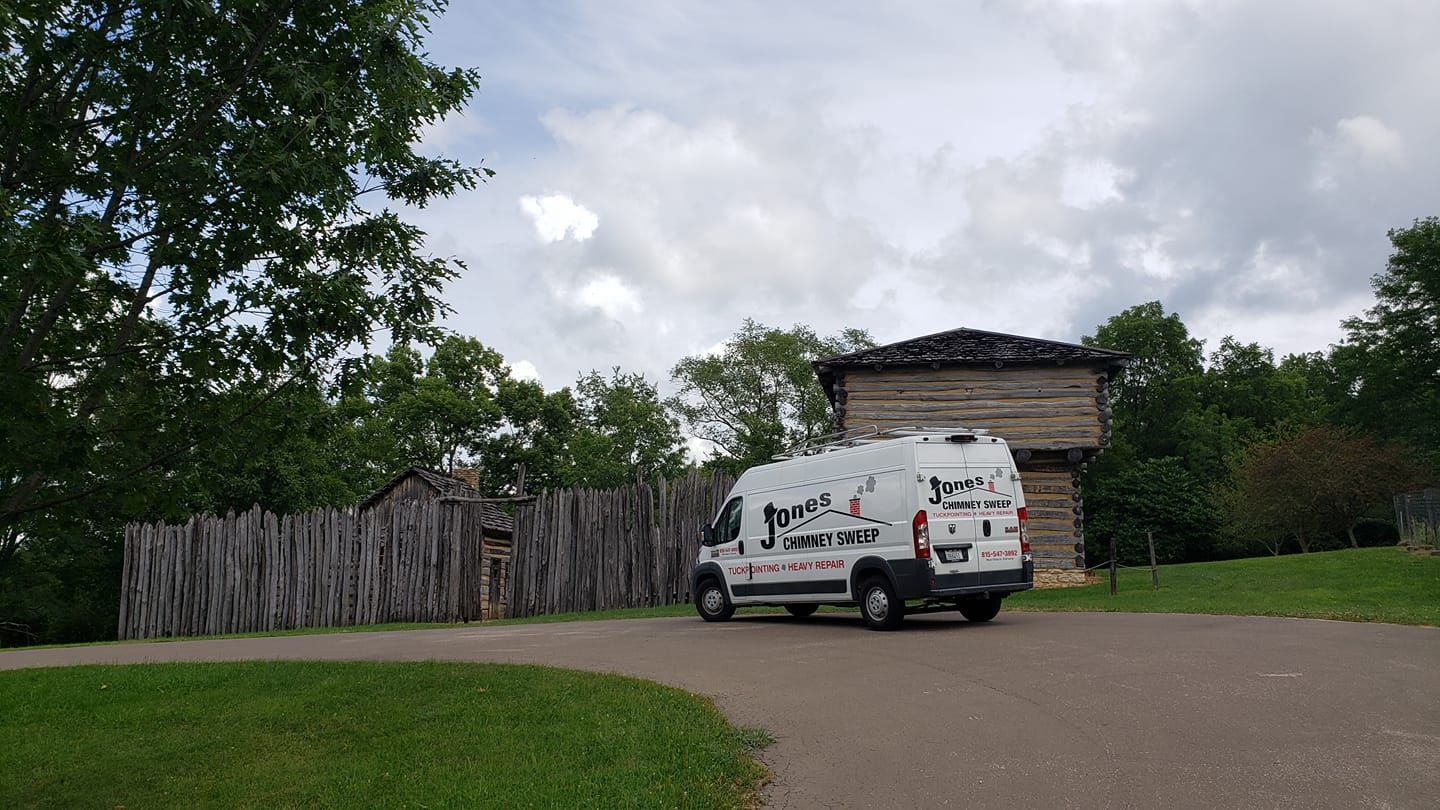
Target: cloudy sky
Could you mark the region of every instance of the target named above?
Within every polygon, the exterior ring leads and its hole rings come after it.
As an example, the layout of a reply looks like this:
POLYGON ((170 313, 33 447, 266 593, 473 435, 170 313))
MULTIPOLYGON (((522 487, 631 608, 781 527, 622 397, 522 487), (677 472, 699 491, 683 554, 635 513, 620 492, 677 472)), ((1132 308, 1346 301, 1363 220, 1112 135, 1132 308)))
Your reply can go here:
POLYGON ((410 216, 430 233, 432 250, 468 261, 469 273, 450 287, 451 327, 496 347, 518 369, 557 389, 585 371, 619 365, 664 382, 678 358, 713 348, 749 317, 770 325, 808 324, 825 333, 855 325, 883 342, 964 326, 1074 341, 1126 306, 1158 298, 1212 346, 1227 334, 1289 352, 1320 349, 1340 338, 1339 320, 1370 305, 1368 280, 1386 261, 1386 230, 1440 211, 1440 2, 763 2, 455 2, 430 41, 441 64, 474 67, 485 77, 467 112, 430 130, 424 148, 497 170, 491 183, 410 216))

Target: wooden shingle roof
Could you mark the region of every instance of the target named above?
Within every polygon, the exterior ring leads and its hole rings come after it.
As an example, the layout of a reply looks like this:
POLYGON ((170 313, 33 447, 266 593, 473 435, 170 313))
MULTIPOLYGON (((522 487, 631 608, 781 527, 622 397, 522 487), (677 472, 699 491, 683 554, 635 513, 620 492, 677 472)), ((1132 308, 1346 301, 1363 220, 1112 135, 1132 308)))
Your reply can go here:
POLYGON ((827 394, 833 399, 834 371, 855 368, 976 366, 1004 367, 1008 365, 1069 364, 1101 365, 1123 367, 1130 355, 1120 351, 1065 342, 993 332, 962 327, 816 361, 813 365, 827 394))
MULTIPOLYGON (((362 511, 376 504, 410 475, 417 476, 436 492, 435 497, 483 497, 480 492, 459 479, 444 473, 416 466, 412 466, 395 476, 360 502, 357 508, 362 511)), ((513 518, 493 503, 480 504, 487 535, 492 534, 509 538, 513 532, 513 518)))

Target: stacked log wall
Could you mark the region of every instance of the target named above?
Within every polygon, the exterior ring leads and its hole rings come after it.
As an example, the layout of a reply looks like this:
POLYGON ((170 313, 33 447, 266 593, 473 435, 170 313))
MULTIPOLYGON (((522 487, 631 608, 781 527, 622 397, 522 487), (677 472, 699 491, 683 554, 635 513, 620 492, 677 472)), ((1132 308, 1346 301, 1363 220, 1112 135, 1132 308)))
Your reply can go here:
POLYGON ((959 425, 986 429, 1006 439, 1013 449, 1050 450, 1078 449, 1091 450, 1107 446, 1110 436, 1111 417, 1108 402, 1108 374, 1101 368, 1078 366, 1036 365, 998 368, 884 369, 880 370, 848 369, 836 375, 836 415, 842 429, 874 424, 882 430, 907 425, 959 425))

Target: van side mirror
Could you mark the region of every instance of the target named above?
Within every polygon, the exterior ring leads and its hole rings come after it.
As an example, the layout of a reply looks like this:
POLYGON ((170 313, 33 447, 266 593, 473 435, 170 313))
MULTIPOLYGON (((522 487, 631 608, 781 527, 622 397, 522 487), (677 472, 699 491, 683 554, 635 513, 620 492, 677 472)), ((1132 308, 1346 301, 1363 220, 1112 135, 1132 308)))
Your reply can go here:
POLYGON ((713 528, 710 524, 705 524, 700 528, 702 546, 712 546, 716 545, 713 528))

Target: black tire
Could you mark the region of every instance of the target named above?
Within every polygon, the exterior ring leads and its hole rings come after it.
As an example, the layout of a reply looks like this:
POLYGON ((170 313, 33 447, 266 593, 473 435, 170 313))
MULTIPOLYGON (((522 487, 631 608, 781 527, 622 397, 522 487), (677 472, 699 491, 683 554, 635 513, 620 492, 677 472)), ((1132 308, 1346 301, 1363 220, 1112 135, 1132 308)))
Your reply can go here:
POLYGON ((988 622, 998 614, 1001 608, 1002 598, 997 596, 992 596, 959 601, 958 609, 967 620, 973 622, 988 622))
POLYGON ((706 578, 699 583, 694 598, 695 603, 698 613, 704 620, 712 622, 719 622, 728 620, 734 615, 735 608, 722 584, 716 578, 706 578))
POLYGON ((905 607, 886 578, 879 576, 873 576, 862 583, 859 594, 859 604, 862 617, 869 628, 876 630, 893 630, 899 627, 904 617, 905 607))
POLYGON ((786 610, 792 617, 799 618, 805 618, 814 614, 818 610, 818 605, 812 604, 793 604, 784 606, 786 610))

